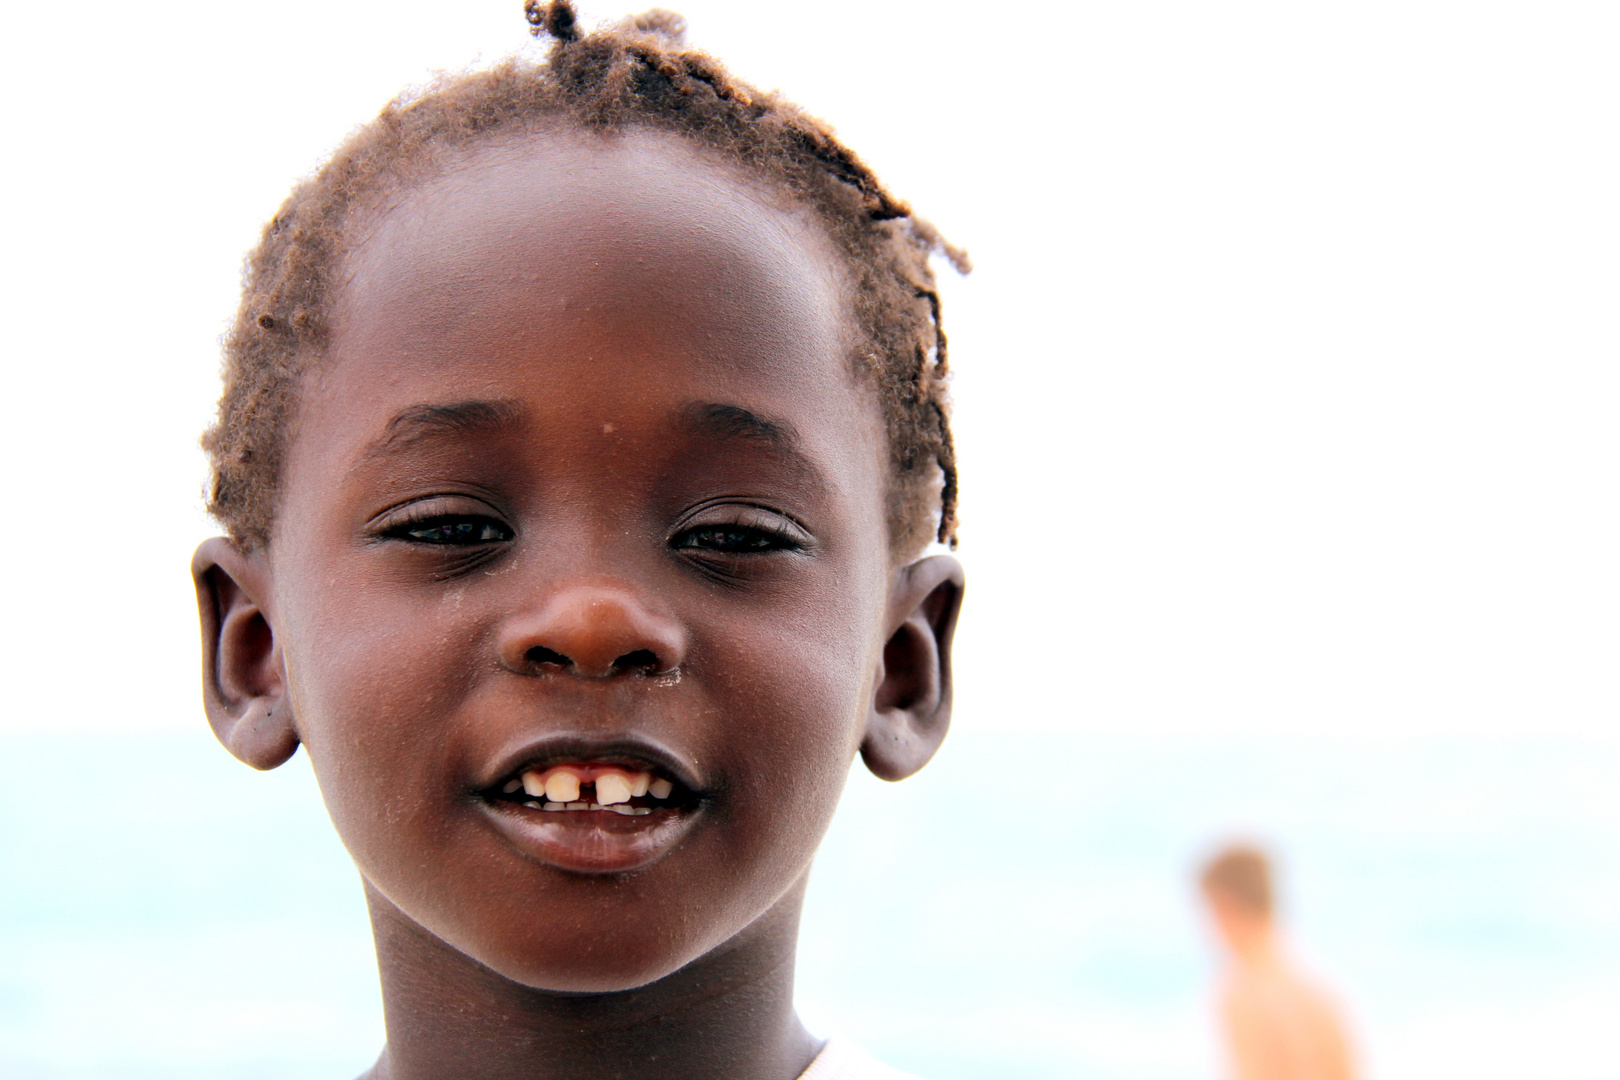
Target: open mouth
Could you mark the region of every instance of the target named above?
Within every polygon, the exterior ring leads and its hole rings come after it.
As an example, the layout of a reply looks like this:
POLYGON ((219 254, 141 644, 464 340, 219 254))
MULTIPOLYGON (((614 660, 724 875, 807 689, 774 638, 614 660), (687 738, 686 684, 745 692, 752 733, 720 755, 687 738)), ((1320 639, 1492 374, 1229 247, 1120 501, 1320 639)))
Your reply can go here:
POLYGON ((675 848, 702 822, 713 795, 686 778, 694 773, 678 757, 650 743, 591 745, 572 739, 553 739, 518 751, 473 794, 485 810, 487 823, 520 853, 557 868, 587 874, 624 872, 647 866, 675 848))
POLYGON ((611 764, 587 763, 562 763, 543 768, 526 768, 482 793, 486 800, 548 813, 607 812, 627 817, 649 816, 658 811, 677 811, 690 808, 697 802, 696 794, 674 779, 654 770, 611 764))

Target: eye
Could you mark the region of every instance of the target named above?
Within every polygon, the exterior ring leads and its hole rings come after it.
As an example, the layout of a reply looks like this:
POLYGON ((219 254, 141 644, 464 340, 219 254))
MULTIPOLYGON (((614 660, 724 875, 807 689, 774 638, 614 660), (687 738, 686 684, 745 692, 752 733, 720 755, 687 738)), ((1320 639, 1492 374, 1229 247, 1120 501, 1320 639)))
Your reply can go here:
POLYGON ((492 519, 468 518, 453 516, 439 516, 416 522, 397 525, 385 531, 383 535, 425 544, 462 545, 507 541, 513 537, 511 531, 492 519))
POLYGON ((746 504, 722 504, 699 508, 670 539, 670 547, 693 556, 732 557, 765 556, 780 552, 801 552, 811 547, 811 538, 796 522, 782 514, 757 506, 746 504))
POLYGON ((407 504, 384 513, 372 523, 372 534, 380 539, 403 541, 408 543, 444 547, 468 547, 508 542, 514 538, 515 532, 483 504, 462 498, 435 498, 407 504))
POLYGON ((728 554, 745 554, 784 550, 797 550, 801 545, 784 533, 747 525, 736 524, 692 528, 678 535, 673 546, 679 548, 697 548, 728 554))

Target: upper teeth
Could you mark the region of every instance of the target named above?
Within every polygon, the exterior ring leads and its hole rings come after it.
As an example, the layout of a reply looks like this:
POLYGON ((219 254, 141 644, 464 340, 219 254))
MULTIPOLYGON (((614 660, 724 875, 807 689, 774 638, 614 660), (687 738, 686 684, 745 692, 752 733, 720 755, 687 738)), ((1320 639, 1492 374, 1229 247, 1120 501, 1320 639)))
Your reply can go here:
POLYGON ((632 786, 627 776, 615 773, 600 774, 595 781, 596 801, 603 805, 609 805, 626 802, 632 797, 632 786))
POLYGON ((509 795, 515 793, 519 787, 532 799, 545 799, 545 809, 614 809, 627 813, 633 809, 622 805, 633 799, 649 795, 658 800, 669 799, 675 790, 672 782, 645 771, 633 771, 616 767, 561 765, 546 769, 525 771, 518 780, 508 782, 502 790, 509 795), (594 800, 582 800, 581 790, 587 784, 594 788, 594 800))
POLYGON ((581 784, 578 776, 568 771, 559 769, 553 771, 544 779, 543 790, 547 800, 566 803, 576 801, 579 797, 581 784))

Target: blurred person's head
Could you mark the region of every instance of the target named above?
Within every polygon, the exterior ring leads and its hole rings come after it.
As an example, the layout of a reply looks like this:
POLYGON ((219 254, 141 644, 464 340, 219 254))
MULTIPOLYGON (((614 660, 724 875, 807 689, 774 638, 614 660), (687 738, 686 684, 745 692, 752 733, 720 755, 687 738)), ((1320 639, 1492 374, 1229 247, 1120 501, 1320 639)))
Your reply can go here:
POLYGON ((1271 862, 1263 851, 1251 844, 1234 844, 1221 849, 1204 867, 1199 877, 1201 891, 1210 911, 1218 937, 1229 950, 1240 956, 1249 956, 1268 945, 1273 934, 1275 898, 1271 862))

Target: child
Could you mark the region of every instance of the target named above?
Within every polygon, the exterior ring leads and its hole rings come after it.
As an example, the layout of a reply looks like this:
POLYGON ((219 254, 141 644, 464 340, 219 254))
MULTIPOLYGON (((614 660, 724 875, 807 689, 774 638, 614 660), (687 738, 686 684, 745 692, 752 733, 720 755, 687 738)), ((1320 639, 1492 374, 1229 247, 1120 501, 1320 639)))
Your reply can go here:
POLYGON ((220 418, 203 440, 214 464, 211 509, 230 535, 203 542, 192 562, 202 618, 206 709, 219 739, 246 764, 272 769, 305 745, 334 824, 361 872, 376 939, 388 1041, 370 1076, 384 1078, 829 1078, 897 1076, 839 1043, 817 1044, 791 1005, 796 927, 811 861, 857 751, 875 774, 894 781, 921 769, 942 742, 950 714, 950 646, 964 582, 956 559, 922 550, 954 539, 956 474, 945 403, 945 351, 929 256, 954 253, 819 123, 683 47, 678 18, 662 11, 586 35, 567 2, 528 5, 530 23, 553 40, 548 59, 455 76, 389 107, 291 195, 248 260, 242 309, 228 340, 220 418))
POLYGON ((1226 849, 1207 864, 1199 881, 1217 933, 1231 960, 1220 994, 1221 1019, 1231 1055, 1231 1074, 1238 1080, 1353 1080, 1348 1041, 1337 1009, 1325 994, 1305 979, 1287 955, 1274 918, 1270 862, 1263 853, 1252 847, 1240 845, 1226 849))

